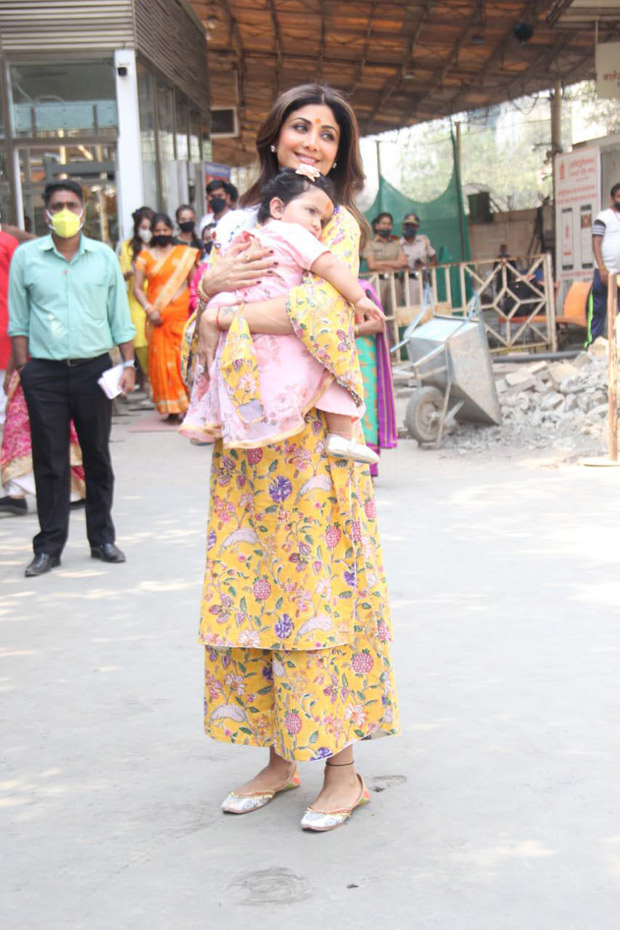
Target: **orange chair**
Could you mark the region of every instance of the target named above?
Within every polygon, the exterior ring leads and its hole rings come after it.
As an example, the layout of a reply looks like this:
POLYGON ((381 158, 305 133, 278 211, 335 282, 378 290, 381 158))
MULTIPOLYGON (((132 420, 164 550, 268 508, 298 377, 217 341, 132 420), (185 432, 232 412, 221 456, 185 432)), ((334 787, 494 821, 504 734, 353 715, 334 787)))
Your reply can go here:
POLYGON ((556 327, 566 327, 565 333, 569 326, 576 326, 583 329, 587 329, 587 302, 591 286, 591 282, 574 282, 571 286, 565 298, 562 316, 556 316, 556 327))

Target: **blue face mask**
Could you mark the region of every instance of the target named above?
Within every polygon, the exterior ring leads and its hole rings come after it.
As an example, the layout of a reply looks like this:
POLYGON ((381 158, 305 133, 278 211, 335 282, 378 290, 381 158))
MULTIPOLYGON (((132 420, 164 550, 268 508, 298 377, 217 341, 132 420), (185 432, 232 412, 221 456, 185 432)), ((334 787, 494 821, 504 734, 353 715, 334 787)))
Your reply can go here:
POLYGON ((403 229, 404 238, 409 239, 414 239, 418 231, 418 227, 410 226, 404 226, 403 229))

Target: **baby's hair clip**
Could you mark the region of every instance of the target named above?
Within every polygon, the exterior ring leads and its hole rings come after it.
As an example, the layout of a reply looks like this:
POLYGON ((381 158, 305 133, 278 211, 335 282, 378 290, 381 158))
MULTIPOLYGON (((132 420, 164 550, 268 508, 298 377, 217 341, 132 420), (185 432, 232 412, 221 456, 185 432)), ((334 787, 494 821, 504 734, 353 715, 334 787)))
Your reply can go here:
POLYGON ((296 174, 300 175, 313 183, 321 176, 321 172, 315 167, 310 165, 302 164, 296 170, 296 174))

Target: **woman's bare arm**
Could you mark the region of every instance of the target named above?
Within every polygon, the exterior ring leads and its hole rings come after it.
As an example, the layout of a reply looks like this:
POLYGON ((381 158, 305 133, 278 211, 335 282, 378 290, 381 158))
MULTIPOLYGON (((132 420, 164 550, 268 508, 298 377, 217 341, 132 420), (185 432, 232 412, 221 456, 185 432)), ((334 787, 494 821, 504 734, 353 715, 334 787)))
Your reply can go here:
POLYGON ((136 268, 134 273, 133 292, 136 299, 145 311, 145 313, 150 304, 148 298, 143 288, 146 278, 145 272, 142 269, 136 268))
MULTIPOLYGON (((293 329, 287 311, 287 296, 282 296, 276 298, 244 304, 243 315, 247 322, 251 332, 259 334, 286 335, 292 333, 293 329)), ((220 330, 228 330, 235 311, 239 305, 225 308, 221 308, 218 315, 216 310, 209 310, 209 320, 215 324, 219 324, 220 330)))
POLYGON ((160 313, 156 310, 152 310, 150 302, 144 288, 146 277, 144 270, 136 267, 134 276, 133 289, 134 295, 146 314, 146 317, 149 323, 154 326, 159 326, 163 323, 160 313))
MULTIPOLYGON (((271 299, 244 304, 243 314, 252 333, 277 335, 288 335, 294 332, 287 311, 287 296, 283 296, 271 299)), ((198 333, 197 356, 199 364, 208 372, 218 344, 220 332, 227 330, 230 326, 235 312, 239 305, 217 308, 207 307, 198 323, 198 333)))

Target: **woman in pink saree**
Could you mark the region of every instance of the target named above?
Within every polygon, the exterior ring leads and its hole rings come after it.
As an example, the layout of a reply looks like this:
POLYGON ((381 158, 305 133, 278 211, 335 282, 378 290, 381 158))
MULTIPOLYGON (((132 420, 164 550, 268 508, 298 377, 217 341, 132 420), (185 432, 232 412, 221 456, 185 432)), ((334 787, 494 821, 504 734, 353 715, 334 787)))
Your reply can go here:
MULTIPOLYGON (((36 492, 32 462, 30 424, 26 402, 20 383, 18 373, 12 370, 12 360, 9 360, 5 390, 7 395, 6 416, 0 452, 0 479, 5 496, 0 499, 0 512, 15 515, 25 515, 28 511, 26 496, 36 497, 36 492)), ((73 504, 85 498, 84 471, 82 465, 82 455, 74 425, 70 424, 71 500, 73 504)))

